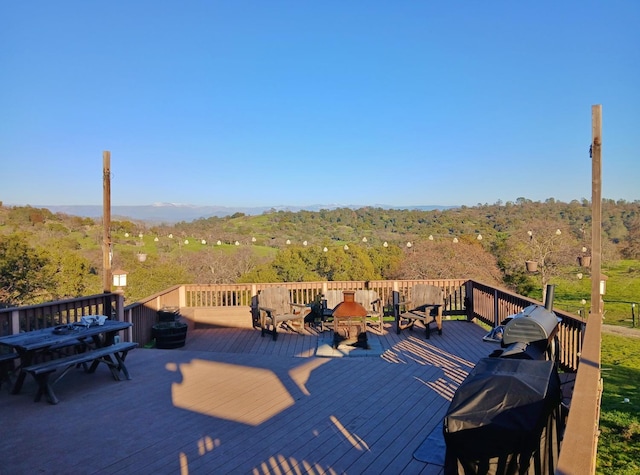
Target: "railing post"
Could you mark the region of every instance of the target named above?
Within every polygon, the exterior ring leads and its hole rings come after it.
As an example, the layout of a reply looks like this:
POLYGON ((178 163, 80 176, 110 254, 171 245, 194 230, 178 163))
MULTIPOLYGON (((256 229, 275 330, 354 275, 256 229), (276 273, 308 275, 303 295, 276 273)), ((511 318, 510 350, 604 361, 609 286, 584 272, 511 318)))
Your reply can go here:
POLYGON ((179 289, 179 307, 181 308, 186 306, 186 289, 184 285, 181 285, 179 289))
POLYGON ((397 281, 393 281, 392 292, 392 309, 395 322, 396 325, 399 329, 399 323, 398 319, 399 313, 398 313, 400 298, 399 285, 397 281))
MULTIPOLYGON (((127 341, 132 342, 133 340, 133 325, 126 330, 127 334, 127 341)), ((126 321, 129 323, 133 323, 132 320, 133 309, 129 309, 126 313, 126 321)))
POLYGON ((19 311, 17 310, 13 310, 11 316, 11 334, 17 334, 20 332, 19 311))
POLYGON ((500 324, 499 320, 499 316, 498 295, 498 290, 494 289, 493 295, 494 299, 494 327, 496 327, 500 324))
POLYGON ((465 306, 465 310, 467 317, 467 321, 474 321, 474 312, 473 289, 473 283, 470 279, 464 283, 465 293, 464 302, 465 306))
POLYGON ((117 320, 120 321, 124 321, 124 291, 115 291, 116 298, 117 320))
POLYGON ((252 324, 254 328, 258 326, 260 321, 260 313, 258 309, 258 305, 257 288, 256 284, 251 284, 251 311, 250 309, 252 320, 252 324))
POLYGON ((397 329, 401 328, 400 327, 399 314, 399 304, 400 300, 399 297, 399 293, 397 290, 393 290, 392 293, 392 308, 394 320, 397 329))

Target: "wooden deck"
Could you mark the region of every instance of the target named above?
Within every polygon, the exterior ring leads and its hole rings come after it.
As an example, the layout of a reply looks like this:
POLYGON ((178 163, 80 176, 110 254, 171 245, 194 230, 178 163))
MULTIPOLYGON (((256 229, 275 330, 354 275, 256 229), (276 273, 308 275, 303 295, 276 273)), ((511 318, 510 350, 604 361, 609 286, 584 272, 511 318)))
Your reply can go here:
POLYGON ((413 455, 433 430, 439 430, 453 393, 479 359, 489 354, 496 346, 481 340, 485 330, 466 321, 444 321, 444 333, 425 340, 423 331, 397 333, 388 324, 384 335, 370 337, 380 343, 385 353, 376 357, 321 358, 314 355, 320 334, 281 333, 277 342, 246 326, 200 325, 189 333, 186 347, 174 350, 140 349, 131 352, 127 360, 133 381, 114 382, 107 368, 99 368, 94 376, 74 370, 55 386, 60 404, 34 403, 35 382, 28 379, 21 395, 9 395, 4 385, 0 393, 0 473, 203 474, 251 473, 256 474, 361 474, 442 474, 443 467, 414 459, 413 455))

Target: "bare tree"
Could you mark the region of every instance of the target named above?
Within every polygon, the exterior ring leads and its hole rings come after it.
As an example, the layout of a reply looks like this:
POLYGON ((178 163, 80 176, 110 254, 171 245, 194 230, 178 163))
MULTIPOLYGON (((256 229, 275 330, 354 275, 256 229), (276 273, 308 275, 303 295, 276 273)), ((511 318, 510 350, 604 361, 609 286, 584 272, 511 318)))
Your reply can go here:
POLYGON ((198 252, 185 254, 185 264, 190 274, 192 274, 196 282, 213 284, 232 283, 236 282, 239 277, 249 271, 259 263, 259 261, 249 248, 240 248, 230 253, 213 250, 209 248, 198 252))
POLYGON ((462 241, 456 242, 450 239, 438 241, 417 241, 405 250, 405 258, 394 278, 409 279, 429 279, 468 278, 484 282, 488 284, 495 284, 501 282, 501 275, 495 258, 479 243, 462 241))
POLYGON ((582 247, 575 236, 566 225, 561 222, 552 222, 545 220, 536 220, 522 225, 513 232, 507 241, 507 250, 503 263, 506 274, 521 273, 525 271, 525 261, 534 262, 536 269, 532 271, 539 277, 543 294, 546 287, 552 278, 560 273, 562 268, 566 266, 574 265, 582 247))

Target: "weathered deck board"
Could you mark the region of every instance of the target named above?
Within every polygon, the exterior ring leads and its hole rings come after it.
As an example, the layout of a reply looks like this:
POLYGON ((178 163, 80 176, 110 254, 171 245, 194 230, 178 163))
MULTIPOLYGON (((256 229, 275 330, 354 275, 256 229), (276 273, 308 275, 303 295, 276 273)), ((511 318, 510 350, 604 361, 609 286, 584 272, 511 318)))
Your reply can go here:
POLYGON ((11 428, 0 440, 3 467, 11 473, 233 473, 276 474, 283 473, 405 473, 442 474, 442 467, 418 461, 411 456, 433 429, 440 426, 452 395, 479 358, 486 356, 496 347, 481 340, 485 330, 471 323, 445 320, 443 336, 434 334, 427 340, 421 330, 399 334, 387 323, 384 336, 377 336, 385 352, 381 357, 318 358, 313 355, 320 334, 311 329, 303 334, 282 331, 276 341, 245 324, 235 326, 199 325, 189 332, 185 348, 173 350, 135 349, 126 360, 134 380, 115 382, 106 368, 90 375, 74 370, 55 387, 61 402, 56 406, 32 402, 36 384, 28 378, 22 394, 15 396, 0 391, 0 425, 11 428))

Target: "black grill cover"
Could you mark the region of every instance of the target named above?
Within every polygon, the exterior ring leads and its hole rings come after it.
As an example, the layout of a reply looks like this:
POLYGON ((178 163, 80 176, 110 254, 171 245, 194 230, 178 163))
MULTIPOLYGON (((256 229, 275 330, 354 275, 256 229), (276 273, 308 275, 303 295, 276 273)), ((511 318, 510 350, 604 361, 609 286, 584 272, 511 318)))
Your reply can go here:
POLYGON ((446 414, 443 427, 446 446, 445 474, 545 474, 554 472, 559 448, 559 412, 561 397, 559 378, 553 362, 519 359, 483 358, 476 366, 457 390, 446 414))

